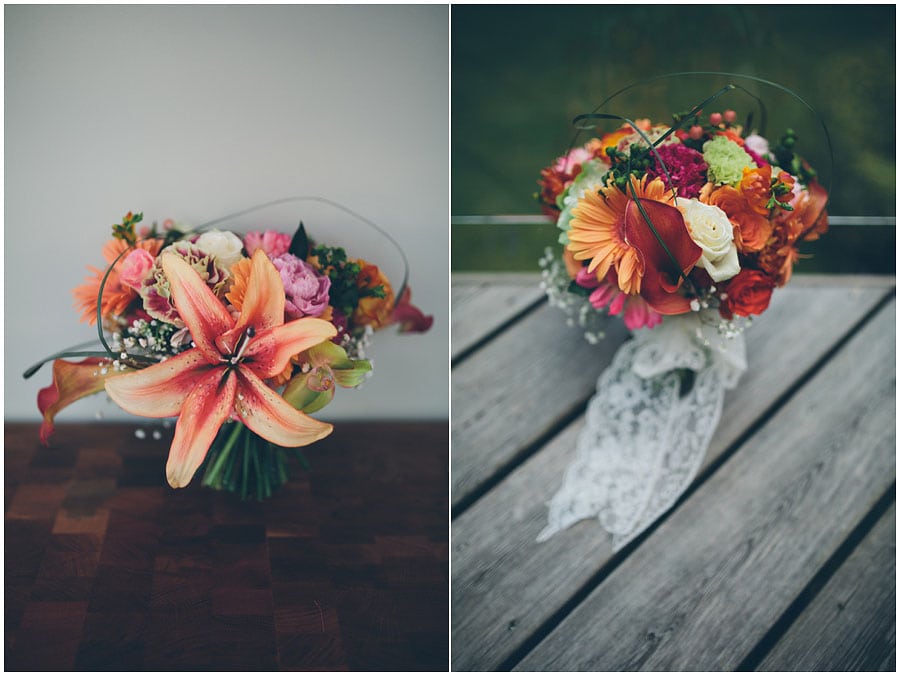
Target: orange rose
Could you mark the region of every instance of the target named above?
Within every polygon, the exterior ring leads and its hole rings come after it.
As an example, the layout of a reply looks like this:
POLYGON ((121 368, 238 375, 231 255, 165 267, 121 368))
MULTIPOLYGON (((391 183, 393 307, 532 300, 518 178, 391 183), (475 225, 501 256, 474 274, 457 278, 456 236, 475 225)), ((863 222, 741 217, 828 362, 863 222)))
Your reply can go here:
POLYGON ((739 184, 739 189, 742 195, 746 200, 749 208, 760 215, 768 216, 768 202, 772 191, 771 174, 771 166, 767 165, 759 168, 744 167, 743 176, 739 184))
POLYGON ((767 204, 771 191, 771 167, 767 166, 759 168, 744 168, 743 177, 737 188, 725 185, 716 189, 709 183, 701 190, 700 201, 718 207, 727 214, 734 227, 734 239, 739 252, 748 253, 760 251, 772 235, 773 225, 769 220, 767 204))
POLYGON ((732 319, 733 315, 748 316, 752 314, 759 315, 767 309, 775 284, 774 280, 763 272, 746 268, 724 285, 725 298, 719 308, 720 314, 727 319, 732 319))
POLYGON ((745 141, 738 132, 732 129, 726 129, 724 130, 718 130, 714 132, 714 135, 719 136, 724 136, 730 141, 736 144, 741 147, 745 146, 745 141))
POLYGON ((384 297, 367 296, 360 298, 357 308, 352 317, 353 322, 360 325, 370 325, 376 330, 390 325, 394 301, 394 293, 387 278, 378 267, 359 258, 356 262, 360 265, 361 270, 357 280, 357 286, 360 290, 373 289, 379 286, 383 287, 384 297))

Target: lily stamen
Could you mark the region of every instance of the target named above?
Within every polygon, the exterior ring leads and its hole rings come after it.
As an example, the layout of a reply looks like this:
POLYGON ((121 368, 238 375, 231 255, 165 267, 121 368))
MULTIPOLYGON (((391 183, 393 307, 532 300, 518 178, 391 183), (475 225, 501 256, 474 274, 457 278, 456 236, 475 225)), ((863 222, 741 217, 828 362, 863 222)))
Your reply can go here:
POLYGON ((245 331, 241 339, 238 350, 235 355, 231 358, 230 363, 235 366, 240 360, 250 341, 254 337, 255 333, 254 327, 250 326, 245 331))

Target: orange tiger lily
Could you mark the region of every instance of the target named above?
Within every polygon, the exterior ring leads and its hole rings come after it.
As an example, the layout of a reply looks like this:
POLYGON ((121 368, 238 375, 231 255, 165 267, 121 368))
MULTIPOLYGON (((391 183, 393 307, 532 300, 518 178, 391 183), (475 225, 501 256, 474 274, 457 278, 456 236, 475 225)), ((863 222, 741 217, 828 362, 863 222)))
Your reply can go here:
POLYGON ((236 320, 188 263, 172 253, 162 253, 161 265, 169 282, 173 301, 180 316, 190 331, 195 347, 148 368, 107 379, 105 387, 110 397, 127 412, 153 418, 179 416, 166 467, 167 480, 174 489, 186 486, 202 463, 221 425, 232 415, 258 435, 277 445, 295 447, 310 444, 330 434, 332 425, 315 420, 294 408, 263 381, 282 372, 291 357, 334 336, 336 331, 333 325, 321 319, 303 318, 284 324, 284 292, 279 272, 260 249, 252 256, 252 266, 240 315, 236 320))

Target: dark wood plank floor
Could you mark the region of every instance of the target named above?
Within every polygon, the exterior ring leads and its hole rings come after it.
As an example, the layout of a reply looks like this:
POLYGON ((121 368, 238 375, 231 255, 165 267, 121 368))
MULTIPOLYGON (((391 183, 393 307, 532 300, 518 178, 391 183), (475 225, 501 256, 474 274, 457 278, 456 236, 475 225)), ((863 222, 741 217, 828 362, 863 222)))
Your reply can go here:
POLYGON ((160 441, 135 439, 135 425, 60 425, 52 449, 39 446, 36 424, 5 425, 5 669, 10 670, 447 670, 449 662, 448 591, 448 424, 339 423, 331 437, 305 450, 312 470, 293 465, 293 479, 265 504, 249 503, 195 485, 176 492, 166 485, 164 471, 170 431, 160 441))

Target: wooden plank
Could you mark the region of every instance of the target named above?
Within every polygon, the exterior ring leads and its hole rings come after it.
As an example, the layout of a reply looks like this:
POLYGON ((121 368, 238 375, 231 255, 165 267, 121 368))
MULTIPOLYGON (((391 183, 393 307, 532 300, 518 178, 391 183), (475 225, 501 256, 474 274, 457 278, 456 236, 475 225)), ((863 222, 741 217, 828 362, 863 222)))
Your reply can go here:
MULTIPOLYGON (((545 503, 559 487, 563 473, 574 456, 577 437, 584 423, 581 417, 455 521, 452 530, 453 554, 453 666, 457 669, 496 669, 613 555, 608 538, 596 522, 583 522, 557 535, 540 545, 534 540, 547 521, 545 503)), ((887 291, 884 287, 861 289, 841 287, 811 290, 792 286, 777 293, 769 310, 746 332, 750 370, 745 374, 738 389, 727 394, 723 418, 707 452, 706 465, 719 457, 797 378, 825 354, 855 322, 868 313, 887 291), (814 325, 816 340, 784 340, 793 325, 797 334, 814 325)))
POLYGON ((539 288, 540 277, 532 274, 516 275, 467 276, 459 278, 455 276, 451 289, 451 358, 454 359, 518 315, 544 298, 544 292, 539 288))
POLYGON ((526 448, 548 434, 577 410, 594 389, 597 377, 609 362, 617 346, 627 334, 620 321, 611 322, 607 339, 594 347, 582 339, 579 331, 566 326, 562 312, 546 304, 517 323, 514 331, 506 331, 463 362, 451 375, 452 437, 452 500, 455 508, 526 448))
POLYGON ((896 505, 891 506, 759 665, 762 671, 896 671, 896 505))
POLYGON ((762 428, 621 564, 515 668, 525 670, 667 670, 734 670, 895 480, 895 348, 893 338, 897 318, 893 301, 871 321, 762 428))

